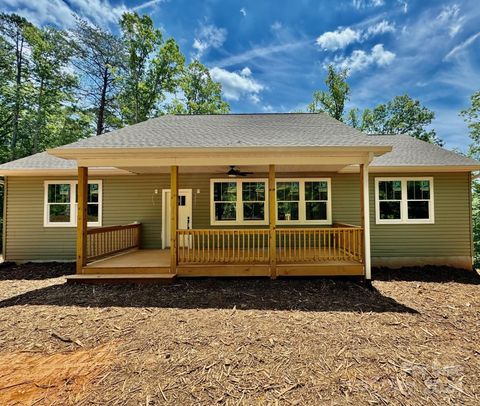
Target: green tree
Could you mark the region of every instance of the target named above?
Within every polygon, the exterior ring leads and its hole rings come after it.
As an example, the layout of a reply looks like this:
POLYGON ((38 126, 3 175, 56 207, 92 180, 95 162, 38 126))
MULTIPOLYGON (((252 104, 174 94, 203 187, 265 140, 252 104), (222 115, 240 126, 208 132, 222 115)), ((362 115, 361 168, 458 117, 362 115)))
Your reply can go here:
POLYGON ((209 70, 197 60, 193 60, 188 66, 183 73, 179 82, 181 91, 183 95, 183 100, 176 99, 168 111, 177 114, 215 114, 228 113, 230 109, 228 103, 223 100, 221 96, 221 84, 212 80, 209 70))
POLYGON ((119 98, 120 110, 125 124, 132 124, 144 121, 161 113, 160 104, 165 100, 166 94, 175 92, 184 64, 184 57, 181 53, 177 44, 173 38, 164 41, 162 33, 158 29, 154 28, 152 19, 146 15, 140 16, 136 13, 125 13, 120 20, 122 36, 126 49, 127 57, 126 62, 119 76, 121 87, 119 98))
POLYGON ((329 65, 327 69, 327 74, 325 81, 328 91, 315 91, 313 94, 313 100, 308 106, 308 111, 312 113, 324 112, 336 119, 340 121, 344 121, 345 104, 349 101, 350 88, 346 80, 348 73, 347 69, 336 71, 333 65, 329 65))
MULTIPOLYGON (((468 155, 475 159, 480 159, 480 90, 474 93, 470 98, 471 104, 469 107, 461 111, 460 114, 464 119, 467 124, 470 131, 469 135, 472 141, 469 150, 468 155)), ((473 231, 474 259, 475 267, 480 267, 480 182, 476 179, 472 185, 472 227, 473 231)))
POLYGON ((467 108, 461 111, 460 115, 462 116, 467 124, 470 131, 469 135, 472 141, 470 148, 470 155, 478 159, 480 158, 480 90, 471 95, 471 105, 467 108))
POLYGON ((365 109, 363 113, 362 120, 361 129, 366 132, 372 134, 405 134, 433 144, 442 145, 443 143, 438 137, 434 129, 427 130, 427 128, 435 117, 435 113, 426 107, 421 105, 420 101, 413 99, 406 94, 396 97, 384 104, 380 104, 372 109, 365 109))
POLYGON ((27 57, 27 51, 26 30, 32 26, 26 19, 15 14, 0 13, 0 30, 2 54, 1 72, 2 80, 1 110, 7 114, 1 117, 2 122, 0 127, 2 139, 4 140, 4 146, 8 145, 8 154, 5 150, 2 155, 8 155, 9 159, 15 159, 18 155, 18 143, 23 134, 21 134, 21 122, 27 101, 28 91, 26 90, 29 69, 27 57))
POLYGON ((65 114, 65 103, 75 103, 74 92, 77 86, 77 77, 69 71, 70 63, 74 50, 65 32, 51 27, 40 29, 32 26, 27 29, 26 35, 31 51, 31 70, 30 75, 32 102, 29 122, 30 126, 30 137, 24 139, 25 150, 31 153, 36 153, 50 146, 55 139, 58 129, 52 124, 65 114))
POLYGON ((74 64, 81 75, 81 93, 85 98, 85 104, 90 107, 95 116, 95 131, 97 135, 121 126, 116 99, 119 88, 116 77, 125 60, 125 49, 121 39, 99 27, 93 26, 85 20, 77 19, 76 26, 73 31, 72 36, 76 43, 77 53, 74 64))

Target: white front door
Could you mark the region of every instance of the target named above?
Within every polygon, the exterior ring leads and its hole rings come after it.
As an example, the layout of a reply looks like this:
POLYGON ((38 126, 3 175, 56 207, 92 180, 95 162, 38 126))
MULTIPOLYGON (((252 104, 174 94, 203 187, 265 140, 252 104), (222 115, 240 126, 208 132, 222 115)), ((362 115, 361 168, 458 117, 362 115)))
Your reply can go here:
MULTIPOLYGON (((180 189, 178 193, 178 229, 192 229, 192 189, 180 189)), ((162 247, 165 248, 170 246, 170 198, 171 194, 169 189, 164 189, 162 192, 162 205, 163 209, 162 222, 162 247)), ((183 242, 180 238, 179 242, 179 246, 187 245, 183 242)))

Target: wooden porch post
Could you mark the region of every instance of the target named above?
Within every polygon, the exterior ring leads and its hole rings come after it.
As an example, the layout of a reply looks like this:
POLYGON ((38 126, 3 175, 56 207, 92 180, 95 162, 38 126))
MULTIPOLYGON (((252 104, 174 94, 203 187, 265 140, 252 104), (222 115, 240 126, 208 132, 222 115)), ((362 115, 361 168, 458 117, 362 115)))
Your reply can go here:
POLYGON ((369 191, 369 168, 368 163, 360 165, 361 197, 361 226, 363 227, 364 233, 363 255, 365 271, 365 280, 371 280, 371 261, 370 238, 370 234, 369 191))
POLYGON ((178 243, 177 238, 178 216, 178 166, 171 166, 170 187, 170 213, 171 211, 170 221, 170 272, 175 274, 178 262, 178 243))
POLYGON ((276 261, 277 263, 276 254, 277 253, 276 246, 276 192, 275 169, 275 165, 269 165, 269 246, 270 268, 270 275, 272 279, 275 279, 277 275, 276 268, 276 261))
MULTIPOLYGON (((76 248, 77 254, 76 269, 76 273, 79 274, 83 273, 83 267, 85 267, 87 262, 87 212, 88 178, 88 167, 78 167, 78 204, 77 227, 77 237, 76 248)), ((72 189, 71 193, 73 193, 72 189)))

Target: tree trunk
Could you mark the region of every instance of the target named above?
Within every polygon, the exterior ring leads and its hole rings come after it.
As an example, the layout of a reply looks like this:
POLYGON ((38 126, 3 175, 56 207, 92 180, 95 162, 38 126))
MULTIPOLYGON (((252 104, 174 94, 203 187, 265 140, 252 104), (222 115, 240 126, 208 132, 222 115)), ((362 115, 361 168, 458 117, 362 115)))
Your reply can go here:
POLYGON ((41 132, 43 127, 42 122, 42 109, 44 85, 44 80, 45 79, 41 78, 39 90, 38 102, 36 122, 36 127, 33 134, 32 147, 32 154, 39 152, 39 144, 41 132))
POLYGON ((103 81, 101 91, 100 104, 99 102, 97 117, 97 123, 96 134, 99 135, 103 133, 105 129, 105 112, 106 98, 108 83, 108 68, 105 68, 103 76, 103 81))
POLYGON ((23 65, 23 46, 24 40, 22 34, 17 27, 16 40, 16 81, 15 98, 14 113, 13 130, 10 148, 11 148, 11 159, 14 160, 17 156, 16 152, 18 139, 19 129, 19 123, 21 104, 21 77, 23 65))

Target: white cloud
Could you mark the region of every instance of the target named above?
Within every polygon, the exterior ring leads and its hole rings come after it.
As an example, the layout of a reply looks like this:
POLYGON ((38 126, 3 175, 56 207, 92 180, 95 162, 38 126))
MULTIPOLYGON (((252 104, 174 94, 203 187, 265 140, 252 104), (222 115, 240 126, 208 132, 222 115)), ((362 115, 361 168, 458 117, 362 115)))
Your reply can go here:
POLYGON ((226 99, 237 101, 243 97, 248 97, 252 102, 257 103, 260 101, 259 93, 264 90, 264 86, 252 78, 250 69, 247 67, 238 72, 232 72, 219 67, 215 67, 209 70, 213 80, 220 82, 222 86, 222 91, 226 99))
POLYGON ((107 23, 116 23, 123 13, 128 11, 128 8, 122 4, 114 6, 107 0, 70 0, 69 2, 60 0, 7 0, 6 4, 10 9, 18 14, 23 16, 38 25, 51 24, 68 28, 72 27, 75 23, 74 15, 77 15, 98 25, 103 26, 107 23))
POLYGON ((408 11, 408 2, 406 1, 401 0, 397 0, 398 4, 400 4, 402 7, 404 13, 406 14, 408 11))
POLYGON ((246 77, 251 76, 251 72, 252 73, 249 67, 245 67, 240 71, 241 75, 246 77))
POLYGON ((450 60, 460 52, 464 50, 473 43, 476 39, 480 37, 480 32, 477 32, 477 33, 471 36, 461 43, 453 48, 445 57, 444 60, 450 60))
POLYGON ((383 20, 370 26, 364 30, 360 29, 355 30, 349 27, 345 28, 339 27, 337 30, 324 33, 317 38, 316 42, 323 50, 334 51, 346 48, 349 45, 356 42, 361 42, 374 36, 394 32, 396 29, 394 24, 386 20, 383 20))
POLYGON ((144 3, 137 6, 132 7, 132 10, 138 11, 149 7, 155 6, 167 0, 149 0, 144 3))
POLYGON ((285 43, 278 45, 274 45, 263 47, 253 48, 240 54, 230 56, 216 62, 214 65, 220 67, 225 67, 233 65, 243 64, 250 61, 257 59, 265 59, 272 56, 274 54, 279 54, 289 52, 295 49, 308 45, 311 41, 305 41, 301 40, 303 41, 298 41, 289 43, 285 43))
POLYGON ((376 65, 382 67, 392 63, 396 56, 394 53, 384 49, 383 44, 376 44, 372 48, 370 53, 360 50, 354 50, 350 56, 346 57, 342 57, 338 56, 334 58, 333 63, 338 69, 348 69, 350 73, 363 70, 372 65, 376 65))
POLYGON ((395 32, 396 29, 394 24, 391 23, 386 20, 382 20, 382 21, 376 24, 369 27, 366 31, 365 35, 368 37, 382 34, 391 32, 395 32))
POLYGON ((449 31, 450 37, 453 37, 462 29, 465 18, 464 16, 460 15, 460 7, 456 4, 454 4, 450 6, 443 6, 442 10, 438 16, 437 15, 437 20, 444 24, 448 27, 449 31))
POLYGON ((352 0, 352 5, 356 8, 358 9, 370 7, 376 7, 383 6, 385 2, 383 1, 385 0, 352 0))
POLYGON ((202 25, 198 30, 197 28, 195 39, 194 37, 193 47, 197 52, 195 56, 196 58, 200 58, 209 48, 220 48, 226 40, 227 33, 226 29, 217 27, 212 24, 208 25, 202 25))
POLYGON ((80 15, 101 26, 106 22, 111 23, 116 23, 125 12, 129 11, 125 5, 112 6, 108 0, 70 0, 69 4, 75 8, 80 15))
POLYGON ((276 31, 280 30, 283 27, 281 23, 282 22, 276 21, 270 26, 272 27, 270 27, 272 31, 276 31))
POLYGON ((336 31, 326 32, 321 35, 316 39, 316 43, 324 50, 329 50, 333 51, 344 48, 350 44, 359 40, 360 40, 360 32, 351 29, 348 27, 344 29, 339 28, 336 31))
POLYGON ((240 10, 240 13, 244 16, 242 17, 246 17, 247 13, 245 8, 243 6, 240 10))

